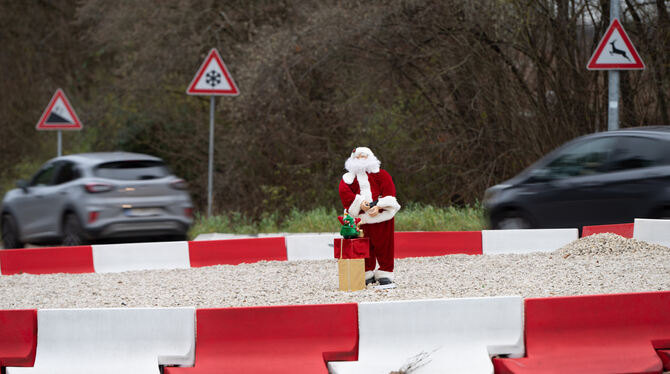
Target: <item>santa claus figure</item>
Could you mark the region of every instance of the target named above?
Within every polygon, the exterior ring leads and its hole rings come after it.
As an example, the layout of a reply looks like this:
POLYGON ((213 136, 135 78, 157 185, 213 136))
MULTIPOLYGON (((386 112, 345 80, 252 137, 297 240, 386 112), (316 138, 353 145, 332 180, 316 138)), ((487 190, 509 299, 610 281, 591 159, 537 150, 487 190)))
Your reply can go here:
POLYGON ((365 236, 370 239, 370 255, 365 261, 365 271, 366 285, 379 282, 378 288, 395 288, 393 273, 394 267, 394 217, 400 206, 395 198, 396 193, 393 181, 389 173, 379 167, 381 163, 367 146, 354 149, 345 163, 346 172, 343 176, 339 186, 339 192, 343 206, 352 217, 361 219, 360 224, 365 236))

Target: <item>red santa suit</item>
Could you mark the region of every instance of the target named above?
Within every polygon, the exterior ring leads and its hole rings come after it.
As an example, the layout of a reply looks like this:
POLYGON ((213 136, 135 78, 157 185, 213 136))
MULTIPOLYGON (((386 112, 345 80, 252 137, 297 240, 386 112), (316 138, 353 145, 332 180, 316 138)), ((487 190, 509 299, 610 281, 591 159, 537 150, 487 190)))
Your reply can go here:
POLYGON ((387 278, 393 282, 394 258, 394 216, 400 208, 395 196, 396 192, 393 181, 389 173, 379 167, 380 163, 368 148, 360 147, 355 149, 347 163, 361 153, 365 153, 373 164, 361 170, 354 170, 343 175, 339 185, 339 192, 343 206, 353 218, 361 218, 361 227, 366 237, 370 238, 370 255, 365 261, 366 280, 373 276, 377 279, 387 278), (368 213, 360 209, 363 201, 371 202, 378 199, 379 214, 373 217, 368 213), (377 262, 380 268, 374 273, 377 262))

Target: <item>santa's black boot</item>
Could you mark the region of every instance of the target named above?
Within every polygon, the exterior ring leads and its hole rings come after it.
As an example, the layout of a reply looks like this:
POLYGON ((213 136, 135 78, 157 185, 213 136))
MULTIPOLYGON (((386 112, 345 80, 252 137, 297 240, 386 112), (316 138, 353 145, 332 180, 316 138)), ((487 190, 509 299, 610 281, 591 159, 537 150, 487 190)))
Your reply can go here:
POLYGON ((375 279, 379 282, 379 285, 375 286, 376 289, 391 289, 396 287, 396 285, 393 280, 393 272, 389 272, 378 270, 377 271, 375 275, 375 279))

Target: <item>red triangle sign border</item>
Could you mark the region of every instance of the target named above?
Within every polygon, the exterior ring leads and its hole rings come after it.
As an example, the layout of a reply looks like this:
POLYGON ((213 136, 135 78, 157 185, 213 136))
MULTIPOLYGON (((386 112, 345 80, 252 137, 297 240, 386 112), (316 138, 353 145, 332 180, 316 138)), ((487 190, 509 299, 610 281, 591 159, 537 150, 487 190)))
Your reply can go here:
POLYGON ((40 118, 36 126, 36 130, 81 130, 83 126, 77 115, 62 89, 58 88, 40 118), (74 122, 70 124, 48 124, 47 120, 59 98, 62 100, 63 104, 74 122))
POLYGON ((202 64, 191 83, 190 83, 186 92, 189 95, 231 96, 235 96, 239 95, 239 91, 219 53, 216 48, 212 48, 207 57, 202 64), (228 83, 230 87, 229 89, 204 89, 196 87, 206 70, 212 60, 213 58, 219 66, 224 76, 224 78, 228 83))
POLYGON ((610 24, 605 34, 598 44, 598 46, 587 64, 587 70, 641 70, 646 68, 633 44, 617 18, 615 18, 610 24), (597 61, 604 50, 608 41, 615 30, 618 32, 629 51, 630 51, 633 62, 629 63, 597 63, 597 61))

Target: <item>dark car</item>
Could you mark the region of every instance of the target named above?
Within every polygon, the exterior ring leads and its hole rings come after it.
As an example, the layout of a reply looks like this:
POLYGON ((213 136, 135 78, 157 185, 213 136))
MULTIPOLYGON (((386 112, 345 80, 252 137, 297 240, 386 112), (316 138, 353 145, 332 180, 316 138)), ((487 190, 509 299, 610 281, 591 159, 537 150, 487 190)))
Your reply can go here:
POLYGON ((193 207, 185 181, 173 175, 161 158, 137 153, 115 152, 102 152, 62 156, 46 162, 29 181, 18 181, 17 188, 7 192, 2 202, 2 240, 5 248, 21 248, 25 243, 77 245, 96 241, 149 240, 185 240, 192 218, 193 207))
POLYGON ((492 229, 548 228, 580 228, 589 225, 628 223, 633 222, 635 218, 670 218, 670 126, 656 126, 624 129, 582 136, 565 144, 547 155, 512 179, 487 189, 484 199, 484 206, 492 229))

